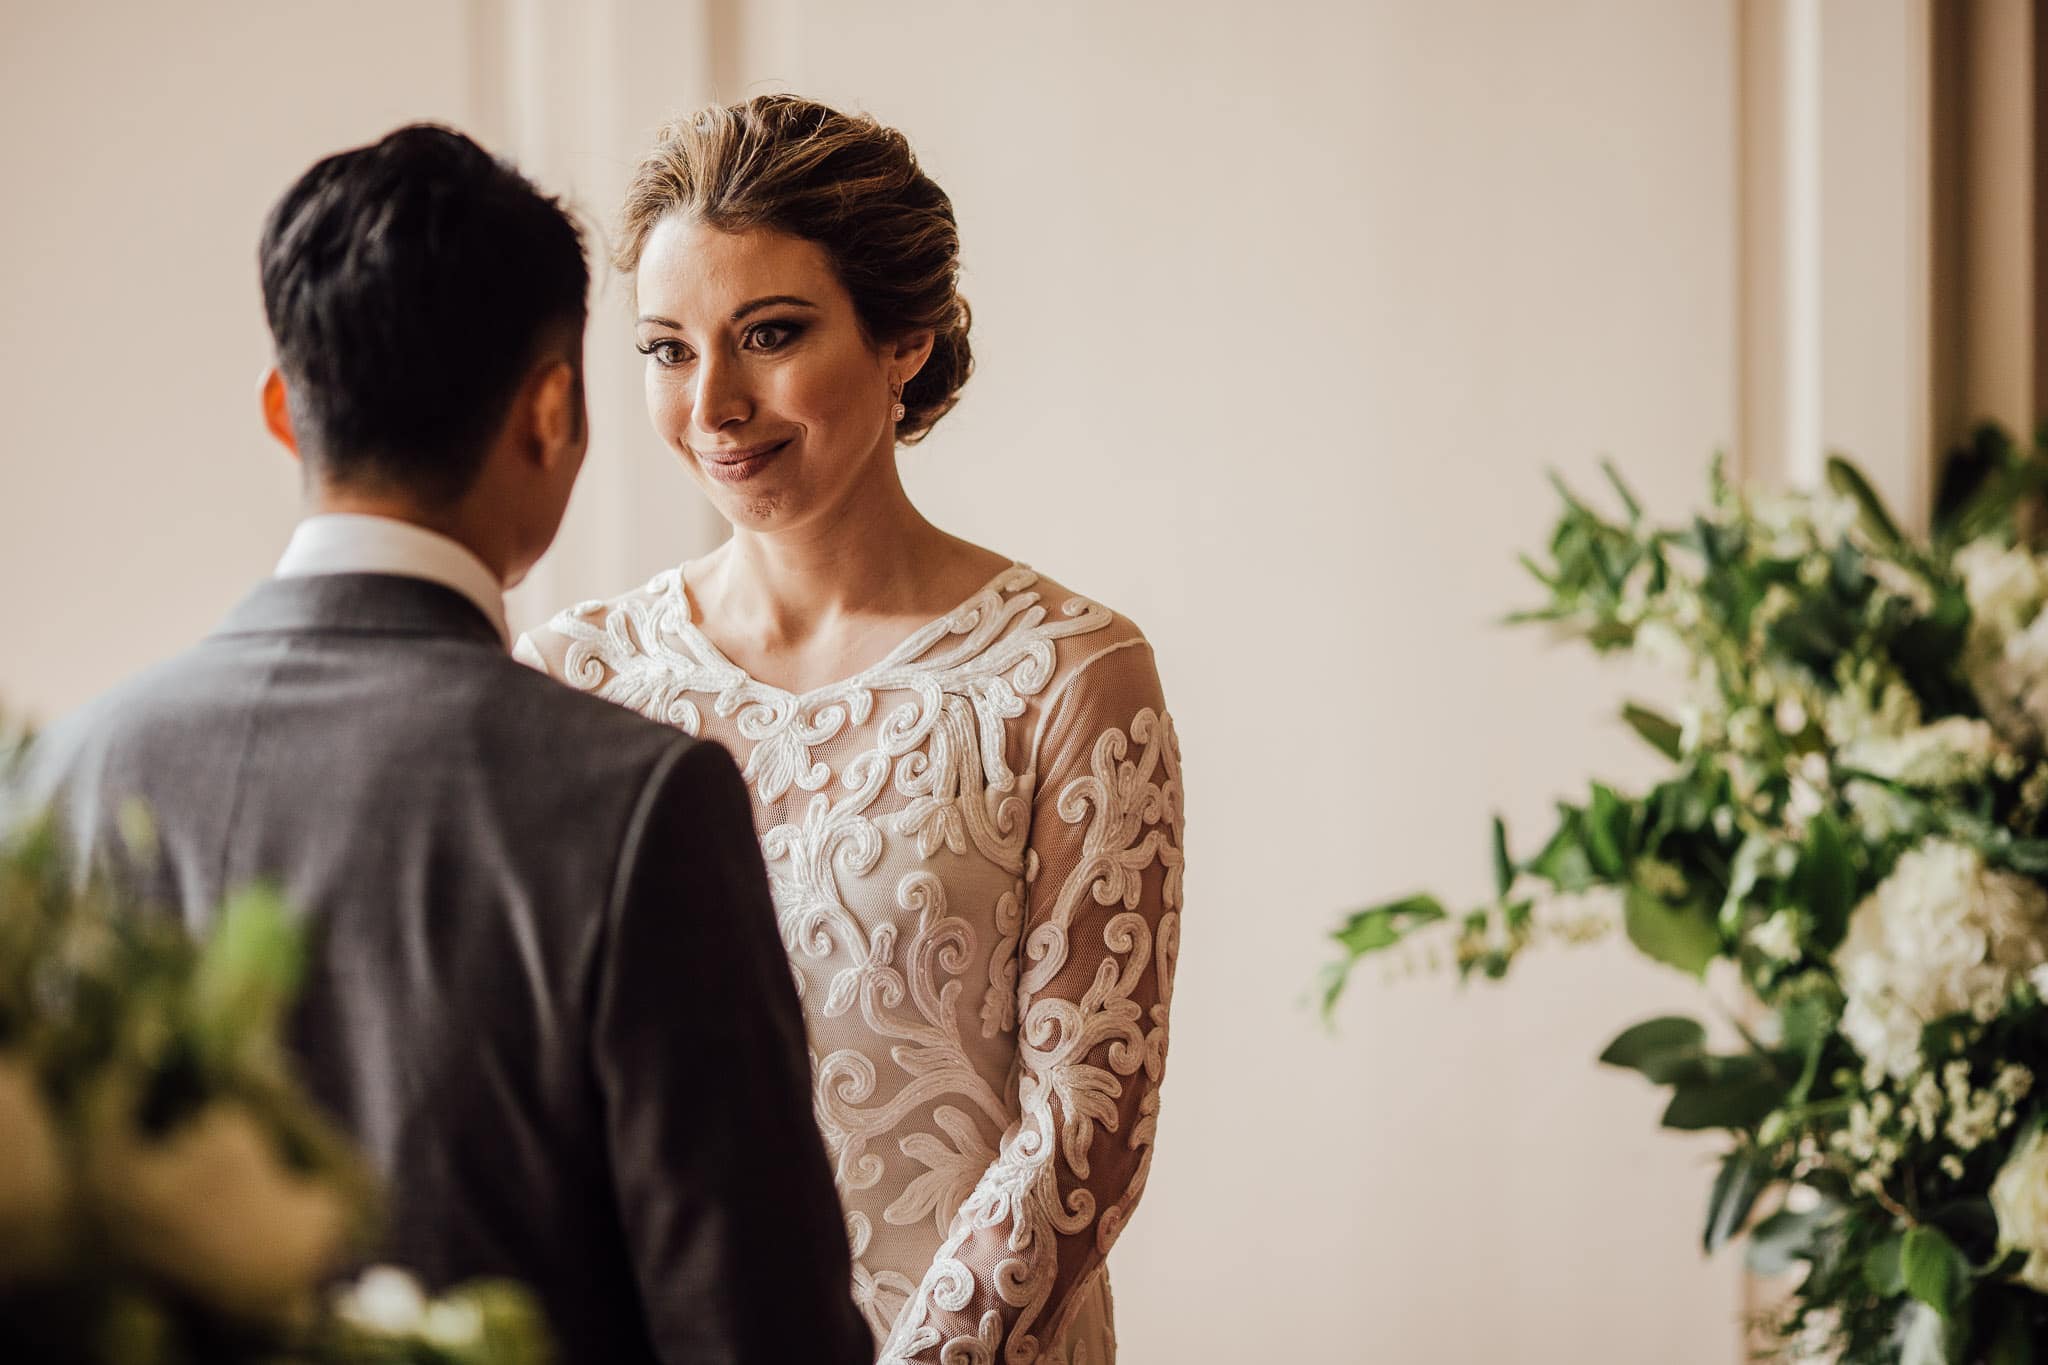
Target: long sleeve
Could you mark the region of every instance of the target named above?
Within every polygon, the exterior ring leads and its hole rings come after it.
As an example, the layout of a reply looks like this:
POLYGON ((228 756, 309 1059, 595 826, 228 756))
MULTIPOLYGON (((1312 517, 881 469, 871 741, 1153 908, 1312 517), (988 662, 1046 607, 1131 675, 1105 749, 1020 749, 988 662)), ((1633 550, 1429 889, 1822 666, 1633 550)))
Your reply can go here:
POLYGON ((1155 1137, 1181 913, 1183 804, 1179 754, 1148 644, 1136 637, 1081 663, 1048 703, 1038 744, 1018 990, 1018 1113, 883 1348, 881 1361, 960 1365, 1033 1361, 1056 1343, 1144 1189, 1155 1137))
POLYGON ((731 760, 719 746, 678 741, 676 756, 654 780, 625 843, 594 995, 592 1037, 620 1219, 636 1271, 651 1339, 667 1364, 783 1365, 796 1361, 869 1365, 873 1339, 850 1301, 848 1251, 825 1151, 813 1121, 802 1019, 784 958, 742 785, 731 760))

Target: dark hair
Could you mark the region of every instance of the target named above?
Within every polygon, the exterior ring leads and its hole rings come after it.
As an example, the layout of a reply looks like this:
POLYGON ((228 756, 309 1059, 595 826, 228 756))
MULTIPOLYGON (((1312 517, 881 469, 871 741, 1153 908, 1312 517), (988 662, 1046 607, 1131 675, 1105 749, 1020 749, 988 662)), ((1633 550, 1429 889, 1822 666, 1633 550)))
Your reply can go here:
POLYGON ((513 395, 556 332, 572 328, 575 346, 586 318, 589 274, 580 231, 559 203, 457 131, 424 123, 401 128, 371 145, 330 156, 307 171, 272 208, 261 237, 260 264, 266 313, 287 385, 300 453, 328 480, 399 488, 437 504, 452 502, 470 487, 513 395))
POLYGON ((897 428, 899 440, 915 444, 955 403, 972 370, 969 308, 958 292, 959 234, 949 196, 921 169, 904 135, 865 115, 848 115, 795 95, 762 95, 741 104, 708 108, 664 127, 632 179, 623 211, 616 266, 630 275, 654 226, 670 214, 685 214, 726 232, 763 226, 816 243, 826 251, 869 337, 893 340, 928 328, 934 335, 932 354, 900 396, 907 413, 897 428))

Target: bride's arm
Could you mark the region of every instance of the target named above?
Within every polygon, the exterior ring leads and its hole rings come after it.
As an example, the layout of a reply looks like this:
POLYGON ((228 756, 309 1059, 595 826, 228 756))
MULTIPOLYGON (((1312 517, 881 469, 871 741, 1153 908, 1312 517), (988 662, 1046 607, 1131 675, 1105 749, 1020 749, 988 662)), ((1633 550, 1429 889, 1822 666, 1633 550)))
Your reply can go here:
POLYGON ((1035 1357, 1060 1334, 1144 1188, 1154 1138, 1179 931, 1182 807, 1179 757, 1148 644, 1139 638, 1087 662, 1051 704, 1038 753, 1019 988, 1020 1111, 883 1349, 881 1361, 960 1365, 1035 1357))

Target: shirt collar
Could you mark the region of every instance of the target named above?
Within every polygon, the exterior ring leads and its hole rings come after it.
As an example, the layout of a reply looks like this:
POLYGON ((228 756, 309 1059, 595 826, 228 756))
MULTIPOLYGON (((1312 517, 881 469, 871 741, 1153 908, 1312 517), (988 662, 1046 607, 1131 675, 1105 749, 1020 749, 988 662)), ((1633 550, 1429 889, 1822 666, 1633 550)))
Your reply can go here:
POLYGON ((493 624, 502 642, 509 644, 502 589, 495 575, 471 550, 451 538, 404 520, 364 514, 319 514, 300 521, 275 569, 275 577, 285 578, 358 573, 380 573, 421 579, 450 588, 471 601, 493 624))

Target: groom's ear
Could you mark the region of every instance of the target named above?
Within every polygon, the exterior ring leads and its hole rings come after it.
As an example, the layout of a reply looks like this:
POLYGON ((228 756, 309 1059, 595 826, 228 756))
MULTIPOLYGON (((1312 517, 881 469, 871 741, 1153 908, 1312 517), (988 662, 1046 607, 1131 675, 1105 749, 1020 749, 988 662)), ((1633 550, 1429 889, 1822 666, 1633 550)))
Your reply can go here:
POLYGON ((535 456, 543 468, 553 469, 583 445, 585 419, 581 378, 576 366, 565 360, 555 360, 538 367, 528 380, 528 412, 535 456))
POLYGON ((260 403, 266 428, 296 459, 300 456, 299 445, 292 426, 287 386, 279 369, 273 365, 265 371, 260 384, 260 403))

